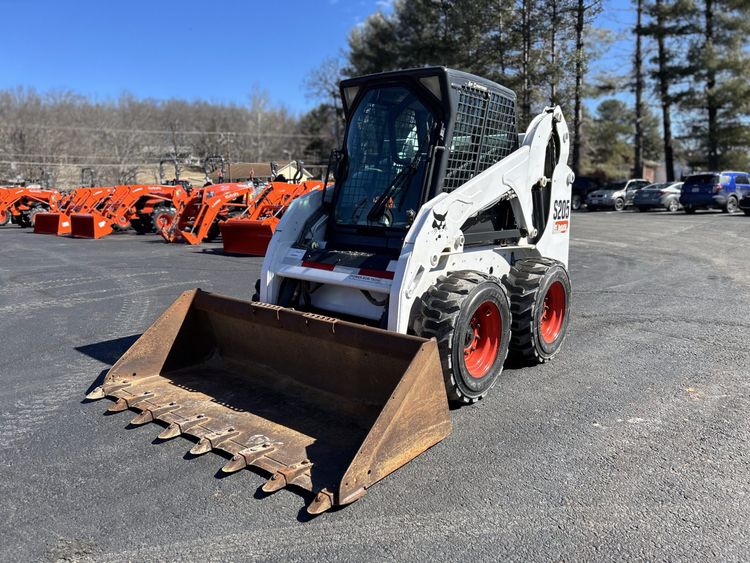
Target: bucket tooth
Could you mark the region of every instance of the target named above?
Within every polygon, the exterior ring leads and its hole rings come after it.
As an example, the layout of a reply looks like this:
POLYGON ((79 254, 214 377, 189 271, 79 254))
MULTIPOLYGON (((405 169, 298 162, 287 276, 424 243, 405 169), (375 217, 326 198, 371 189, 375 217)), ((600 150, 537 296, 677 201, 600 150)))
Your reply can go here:
POLYGON ((228 427, 226 430, 214 433, 210 433, 204 436, 190 451, 191 454, 196 455, 201 455, 206 453, 215 448, 219 448, 221 444, 239 435, 239 431, 232 427, 228 427))
POLYGON ((147 391, 142 394, 125 399, 126 398, 119 398, 114 405, 113 405, 107 410, 110 412, 120 412, 128 409, 134 407, 140 403, 146 400, 150 399, 154 397, 154 393, 147 391))
POLYGON ((262 490, 267 493, 271 493, 280 490, 286 486, 286 481, 284 476, 280 472, 276 472, 262 487, 262 490))
POLYGON ((176 423, 172 423, 164 430, 158 435, 158 439, 166 440, 171 439, 180 435, 181 433, 180 426, 176 423))
POLYGON ((123 398, 119 398, 116 402, 107 409, 107 412, 115 413, 124 411, 128 409, 128 402, 123 398))
POLYGON ((86 399, 91 400, 98 400, 104 398, 104 397, 124 388, 128 387, 131 383, 111 383, 99 386, 94 389, 86 395, 86 399))
POLYGON ((164 414, 175 410, 181 407, 175 402, 170 402, 168 404, 150 409, 145 410, 131 420, 130 424, 135 425, 141 425, 155 420, 164 414))
POLYGON ((102 387, 103 386, 98 386, 84 397, 88 400, 98 400, 103 398, 106 396, 102 387))
POLYGON ((312 463, 308 460, 303 461, 289 466, 278 471, 263 485, 262 489, 264 492, 271 493, 279 490, 288 485, 294 484, 297 479, 308 473, 312 467, 312 463))
POLYGON ((163 431, 158 436, 160 439, 165 440, 176 437, 183 433, 187 433, 191 428, 197 425, 208 422, 209 418, 203 414, 199 414, 178 423, 172 423, 163 431))
POLYGON ((232 459, 222 467, 222 472, 230 473, 238 471, 252 464, 260 458, 276 450, 276 445, 269 443, 265 443, 260 445, 244 449, 234 455, 232 459))
POLYGON ((333 504, 333 494, 325 488, 324 490, 319 491, 314 499, 307 508, 308 515, 318 515, 332 508, 333 504))

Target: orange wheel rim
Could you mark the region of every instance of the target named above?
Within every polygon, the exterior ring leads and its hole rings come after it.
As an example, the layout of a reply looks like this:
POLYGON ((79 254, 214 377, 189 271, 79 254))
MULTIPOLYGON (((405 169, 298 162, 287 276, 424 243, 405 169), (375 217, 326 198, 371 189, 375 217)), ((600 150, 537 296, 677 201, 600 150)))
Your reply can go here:
POLYGON ((471 377, 478 379, 486 376, 496 359, 500 344, 500 337, 502 330, 502 319, 497 305, 492 301, 488 300, 479 305, 472 316, 469 326, 464 337, 464 364, 471 377))
POLYGON ((566 301, 566 293, 563 284, 556 280, 548 289, 544 299, 542 315, 540 325, 540 330, 541 336, 545 343, 550 344, 554 343, 558 338, 561 332, 565 315, 566 301))

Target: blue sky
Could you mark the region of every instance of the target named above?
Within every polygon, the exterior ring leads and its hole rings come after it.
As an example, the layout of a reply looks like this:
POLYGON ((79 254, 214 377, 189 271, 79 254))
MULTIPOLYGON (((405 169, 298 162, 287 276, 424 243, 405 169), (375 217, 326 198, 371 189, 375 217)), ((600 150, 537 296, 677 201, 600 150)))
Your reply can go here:
MULTIPOLYGON (((267 91, 272 101, 300 114, 313 104, 305 95, 303 85, 304 77, 326 57, 335 55, 345 48, 349 30, 378 9, 388 9, 389 0, 289 0, 222 1, 130 0, 126 2, 109 0, 0 0, 0 19, 5 22, 0 47, 0 89, 26 85, 39 91, 70 90, 101 100, 129 92, 140 98, 200 98, 217 102, 247 103, 249 92, 259 87, 267 91), (23 22, 14 27, 7 22, 23 22)), ((615 29, 633 23, 629 0, 605 0, 607 7, 598 24, 615 29)), ((617 45, 602 62, 603 66, 629 64, 617 45)))

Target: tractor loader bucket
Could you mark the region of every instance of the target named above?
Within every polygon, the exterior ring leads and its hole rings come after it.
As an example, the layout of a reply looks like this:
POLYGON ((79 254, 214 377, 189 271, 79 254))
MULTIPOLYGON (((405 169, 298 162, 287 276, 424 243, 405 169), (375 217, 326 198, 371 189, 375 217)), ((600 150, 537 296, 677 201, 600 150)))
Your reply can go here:
POLYGON ((111 222, 98 213, 81 213, 71 215, 71 236, 78 238, 89 238, 98 239, 113 233, 113 228, 111 222))
POLYGON ((34 232, 39 234, 66 235, 71 234, 71 220, 69 216, 64 213, 46 213, 42 212, 35 215, 34 232))
POLYGON ((242 301, 196 290, 183 293, 116 363, 108 373, 103 384, 87 395, 90 400, 108 397, 117 400, 108 411, 136 410, 132 424, 160 421, 168 426, 159 435, 163 440, 186 434, 199 440, 190 451, 196 456, 214 449, 230 457, 222 471, 232 472, 251 466, 271 475, 261 489, 269 493, 291 485, 316 494, 306 510, 313 515, 361 498, 371 486, 447 436, 452 428, 436 342, 272 305, 242 301))
POLYGON ((265 256, 269 244, 273 234, 273 229, 270 223, 258 220, 238 219, 229 219, 219 225, 223 243, 223 248, 225 253, 241 254, 259 256, 265 256))

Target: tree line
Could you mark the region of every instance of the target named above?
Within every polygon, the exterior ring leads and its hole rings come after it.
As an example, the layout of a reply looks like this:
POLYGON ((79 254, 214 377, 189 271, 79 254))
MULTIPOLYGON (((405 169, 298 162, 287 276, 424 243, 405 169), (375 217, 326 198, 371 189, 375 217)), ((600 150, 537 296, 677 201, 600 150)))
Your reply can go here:
POLYGON ((377 11, 351 30, 345 52, 322 62, 308 77, 304 86, 316 105, 300 117, 273 103, 262 91, 251 94, 246 105, 201 102, 140 100, 128 95, 109 102, 96 102, 72 93, 42 94, 22 89, 0 92, 0 178, 33 178, 43 167, 53 183, 64 170, 86 165, 95 167, 103 184, 130 181, 145 164, 154 165, 160 158, 222 154, 231 161, 305 160, 310 163, 326 163, 330 149, 341 145, 343 134, 343 114, 337 84, 344 77, 433 64, 454 67, 494 80, 516 91, 519 126, 522 130, 533 116, 546 105, 561 105, 568 119, 572 136, 571 164, 578 175, 598 175, 607 179, 641 174, 645 161, 664 162, 669 180, 694 169, 750 168, 750 40, 750 0, 630 0, 635 23, 622 34, 633 47, 632 60, 625 57, 602 73, 601 59, 612 39, 612 33, 596 27, 597 17, 606 17, 604 0, 396 0, 388 13, 377 11))

